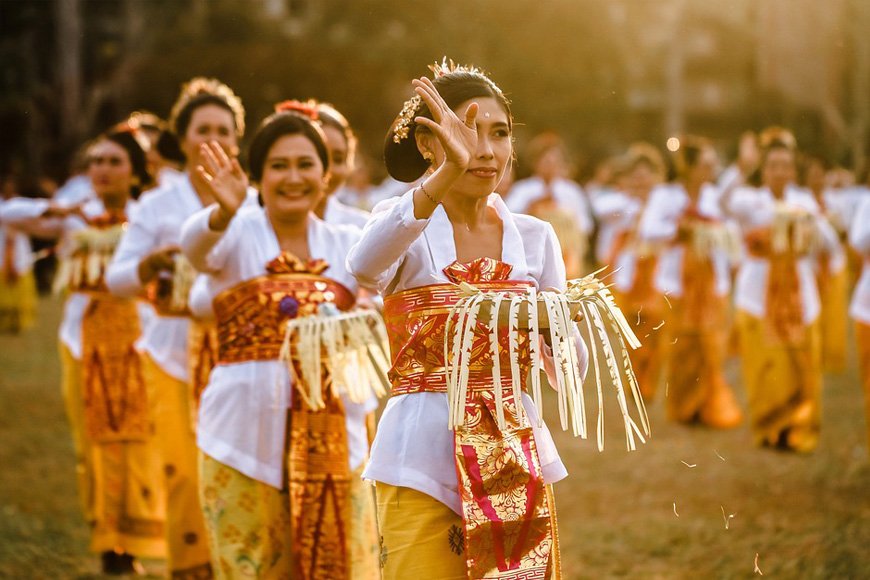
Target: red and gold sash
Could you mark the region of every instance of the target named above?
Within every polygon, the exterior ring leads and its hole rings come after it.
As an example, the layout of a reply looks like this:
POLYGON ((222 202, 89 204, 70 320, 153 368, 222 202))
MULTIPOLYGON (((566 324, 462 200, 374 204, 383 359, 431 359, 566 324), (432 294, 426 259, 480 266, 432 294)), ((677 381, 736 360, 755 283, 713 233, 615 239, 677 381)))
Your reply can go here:
MULTIPOLYGON (((502 378, 506 385, 503 406, 507 428, 498 429, 491 370, 493 365, 488 328, 482 322, 480 332, 475 336, 468 382, 469 393, 466 405, 467 424, 455 428, 455 462, 463 511, 468 578, 526 579, 547 577, 557 565, 556 533, 553 507, 545 486, 533 432, 528 420, 522 420, 510 388, 510 376, 502 378)), ((385 297, 384 317, 390 340, 393 363, 390 373, 393 393, 446 392, 444 341, 449 310, 460 297, 454 285, 440 284, 407 290, 385 297)), ((454 263, 443 271, 452 282, 467 281, 480 289, 522 292, 529 286, 529 282, 509 280, 512 266, 484 257, 468 264, 454 263)), ((531 365, 527 335, 523 335, 519 345, 521 377, 524 386, 531 365)), ((500 356, 505 367, 510 367, 507 327, 499 330, 500 356)))
POLYGON ((773 252, 770 229, 764 228, 749 232, 746 236, 747 247, 750 255, 768 260, 769 264, 766 297, 766 315, 769 331, 780 339, 790 343, 799 341, 803 335, 804 327, 799 278, 797 268, 798 255, 790 248, 783 252, 773 252))
POLYGON ((703 255, 697 251, 693 242, 699 228, 713 220, 692 217, 683 222, 683 227, 686 231, 686 239, 683 245, 682 284, 683 291, 682 306, 679 311, 683 328, 695 328, 711 330, 725 324, 721 298, 716 294, 716 278, 712 254, 703 255))
MULTIPOLYGON (((307 405, 300 394, 301 384, 293 388, 289 430, 288 481, 293 544, 294 577, 309 580, 345 579, 352 577, 349 564, 350 512, 349 490, 350 478, 345 412, 342 401, 329 387, 328 371, 323 364, 325 408, 315 411, 307 405)), ((279 359, 287 322, 294 318, 316 314, 320 303, 334 303, 340 310, 349 310, 355 302, 354 294, 337 282, 319 275, 329 266, 323 261, 302 262, 287 253, 267 264, 268 275, 246 281, 219 294, 213 303, 217 328, 219 365, 249 361, 279 359)), ((297 369, 296 377, 303 376, 297 369)))

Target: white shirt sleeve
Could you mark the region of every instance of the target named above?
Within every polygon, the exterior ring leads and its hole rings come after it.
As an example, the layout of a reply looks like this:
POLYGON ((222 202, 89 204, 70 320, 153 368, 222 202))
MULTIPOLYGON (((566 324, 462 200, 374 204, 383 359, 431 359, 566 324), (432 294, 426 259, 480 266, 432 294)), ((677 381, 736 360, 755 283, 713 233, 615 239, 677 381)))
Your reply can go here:
POLYGON ((46 199, 37 199, 20 197, 16 197, 0 204, 0 221, 12 225, 18 225, 21 223, 41 217, 50 208, 50 201, 46 199))
POLYGON ((414 214, 414 190, 410 190, 397 199, 384 200, 375 207, 371 218, 366 225, 360 239, 351 249, 347 258, 347 270, 365 287, 383 289, 392 281, 409 247, 421 235, 429 221, 428 219, 417 219, 414 214))
POLYGON ((561 248, 559 241, 552 226, 546 223, 546 237, 544 243, 543 264, 540 276, 538 280, 540 289, 546 290, 552 287, 564 292, 566 286, 566 271, 561 248))
POLYGON ((676 235, 678 221, 673 203, 668 203, 669 191, 662 189, 654 191, 641 216, 639 223, 639 235, 641 239, 652 242, 665 242, 674 239, 676 235))
POLYGON ((852 223, 849 234, 849 242, 851 246, 863 256, 870 254, 870 197, 861 202, 852 223))
POLYGON ((159 216, 152 216, 145 206, 141 204, 128 223, 128 227, 120 242, 107 271, 105 280, 110 291, 117 296, 126 297, 134 297, 141 292, 144 286, 139 277, 138 269, 141 261, 156 249, 155 242, 158 238, 156 228, 159 223, 159 216))
POLYGON ((231 244, 228 240, 232 239, 233 222, 237 217, 233 219, 224 231, 215 231, 210 229, 209 224, 210 215, 216 206, 211 205, 195 213, 187 220, 182 228, 180 248, 194 267, 201 272, 212 273, 220 272, 225 265, 229 253, 227 249, 231 244))

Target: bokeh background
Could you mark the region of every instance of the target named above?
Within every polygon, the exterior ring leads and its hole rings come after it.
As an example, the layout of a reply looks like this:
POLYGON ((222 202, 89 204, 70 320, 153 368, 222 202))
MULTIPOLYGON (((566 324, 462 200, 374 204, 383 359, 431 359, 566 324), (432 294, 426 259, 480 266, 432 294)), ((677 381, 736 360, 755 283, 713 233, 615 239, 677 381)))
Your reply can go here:
MULTIPOLYGON (((202 0, 0 0, 0 177, 13 177, 19 194, 42 195, 66 178, 75 148, 138 108, 166 117, 182 83, 195 75, 216 76, 242 96, 252 128, 282 99, 313 97, 334 103, 353 123, 376 182, 384 174, 379 154, 386 129, 410 93, 410 78, 428 73, 426 65, 445 56, 484 67, 513 99, 521 176, 528 172, 523 147, 534 134, 554 129, 568 142, 579 181, 583 182, 599 160, 624 151, 629 143, 644 139, 664 150, 667 138, 691 132, 712 138, 725 159, 732 158, 740 133, 778 124, 794 129, 801 147, 862 174, 870 146, 870 0, 202 0)), ((639 452, 627 454, 620 439, 618 409, 607 408, 608 442, 604 454, 560 432, 554 435, 572 476, 556 488, 566 578, 862 578, 870 576, 870 466, 855 351, 844 374, 826 375, 820 448, 808 457, 754 448, 747 426, 726 432, 687 428, 666 422, 661 396, 650 407, 654 437, 639 452)), ((95 557, 87 552, 88 531, 76 498, 72 447, 60 393, 55 341, 61 302, 43 297, 38 327, 23 337, 0 337, 0 578, 99 578, 95 557)), ((736 361, 730 360, 727 374, 746 409, 736 361)), ((152 578, 165 571, 160 562, 147 562, 152 578)))
POLYGON ((5 0, 0 1, 0 132, 0 175, 12 173, 28 181, 43 174, 62 181, 74 147, 139 108, 166 116, 182 82, 195 75, 217 76, 240 94, 248 110, 248 125, 255 125, 279 99, 312 97, 333 102, 353 123, 379 177, 380 146, 387 127, 410 93, 410 78, 427 73, 426 65, 444 56, 484 67, 514 100, 522 176, 522 144, 536 132, 553 129, 562 134, 571 147, 581 183, 597 161, 642 138, 662 147, 668 137, 688 132, 712 137, 726 158, 732 154, 740 132, 779 123, 794 130, 802 147, 860 172, 867 152, 870 112, 870 1, 861 0, 437 0, 5 0))

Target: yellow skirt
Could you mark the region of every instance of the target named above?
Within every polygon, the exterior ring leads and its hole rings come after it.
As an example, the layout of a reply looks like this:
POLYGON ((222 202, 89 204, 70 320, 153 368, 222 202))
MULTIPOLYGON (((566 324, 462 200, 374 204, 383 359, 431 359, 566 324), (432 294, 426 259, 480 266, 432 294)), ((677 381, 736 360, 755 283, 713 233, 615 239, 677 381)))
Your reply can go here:
POLYGON ((839 272, 835 274, 825 273, 820 277, 820 296, 822 308, 821 319, 822 363, 825 372, 841 373, 846 369, 849 300, 847 287, 849 273, 846 267, 839 272))
POLYGON ((176 580, 210 578, 211 574, 211 561, 202 510, 199 501, 196 439, 190 425, 189 388, 186 382, 179 380, 164 372, 147 354, 142 354, 143 372, 148 390, 148 402, 155 425, 155 437, 160 455, 167 497, 166 512, 166 538, 168 546, 168 562, 172 578, 176 580))
POLYGON ((381 538, 381 548, 380 561, 384 580, 422 579, 433 580, 464 580, 468 577, 464 547, 464 524, 461 517, 444 504, 428 495, 406 487, 398 487, 378 482, 376 486, 378 521, 381 538))
POLYGON ((67 346, 60 342, 58 346, 61 365, 61 389, 68 421, 70 425, 74 448, 76 476, 81 507, 87 522, 92 525, 94 521, 94 481, 93 462, 90 439, 87 435, 85 425, 84 394, 82 386, 83 380, 82 362, 74 357, 67 346))
POLYGON ((151 558, 162 558, 166 556, 166 543, 164 538, 165 496, 160 475, 159 457, 152 442, 116 442, 100 444, 93 442, 87 433, 85 415, 85 398, 82 386, 83 371, 81 361, 75 358, 62 342, 59 346, 62 372, 62 392, 72 433, 76 460, 76 474, 82 510, 91 530, 90 550, 95 552, 116 551, 151 558))
MULTIPOLYGON (((441 502, 426 494, 407 487, 398 487, 379 482, 376 485, 377 513, 381 546, 380 563, 383 580, 425 579, 430 580, 465 580, 468 576, 465 549, 465 530, 463 518, 441 502)), ((559 541, 554 506, 552 520, 554 532, 553 552, 548 580, 561 580, 561 563, 559 559, 559 541)), ((551 485, 546 485, 546 492, 553 507, 553 493, 551 485)))
POLYGON ((767 322, 740 310, 737 315, 740 330, 743 379, 748 397, 751 426, 756 444, 803 452, 810 452, 817 446, 819 434, 822 381, 820 335, 818 323, 804 328, 803 336, 794 344, 787 344, 770 334, 767 322))
POLYGON ((862 384, 863 386, 865 406, 865 418, 868 434, 868 442, 870 442, 870 324, 860 322, 856 322, 856 338, 862 384))
POLYGON ((703 328, 683 312, 683 302, 675 299, 670 317, 672 342, 669 346, 669 361, 667 374, 666 405, 669 418, 674 421, 685 423, 697 422, 715 428, 733 428, 742 422, 742 414, 733 392, 724 375, 723 366, 727 353, 730 327, 727 323, 727 300, 722 299, 717 309, 715 324, 708 324, 703 328))
POLYGON ((0 276, 0 334, 16 334, 31 327, 35 320, 37 297, 35 278, 32 271, 19 276, 15 282, 9 283, 0 276))
MULTIPOLYGON (((281 490, 249 477, 201 452, 198 457, 201 473, 200 493, 213 560, 213 568, 217 577, 229 579, 244 578, 279 579, 292 578, 293 572, 290 503, 287 488, 281 490)), ((350 493, 352 520, 350 543, 351 572, 349 577, 355 580, 376 580, 380 578, 378 554, 379 550, 372 487, 361 480, 362 466, 351 477, 350 493)))

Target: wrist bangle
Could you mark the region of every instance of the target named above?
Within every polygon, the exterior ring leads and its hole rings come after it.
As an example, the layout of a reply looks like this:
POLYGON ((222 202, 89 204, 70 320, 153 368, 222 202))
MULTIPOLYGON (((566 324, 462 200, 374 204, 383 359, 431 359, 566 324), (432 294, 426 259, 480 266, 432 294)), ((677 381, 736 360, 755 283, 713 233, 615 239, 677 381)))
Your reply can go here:
POLYGON ((438 205, 440 202, 436 200, 430 195, 428 193, 425 189, 422 182, 421 182, 419 186, 418 185, 419 188, 427 199, 431 201, 433 204, 438 205))

